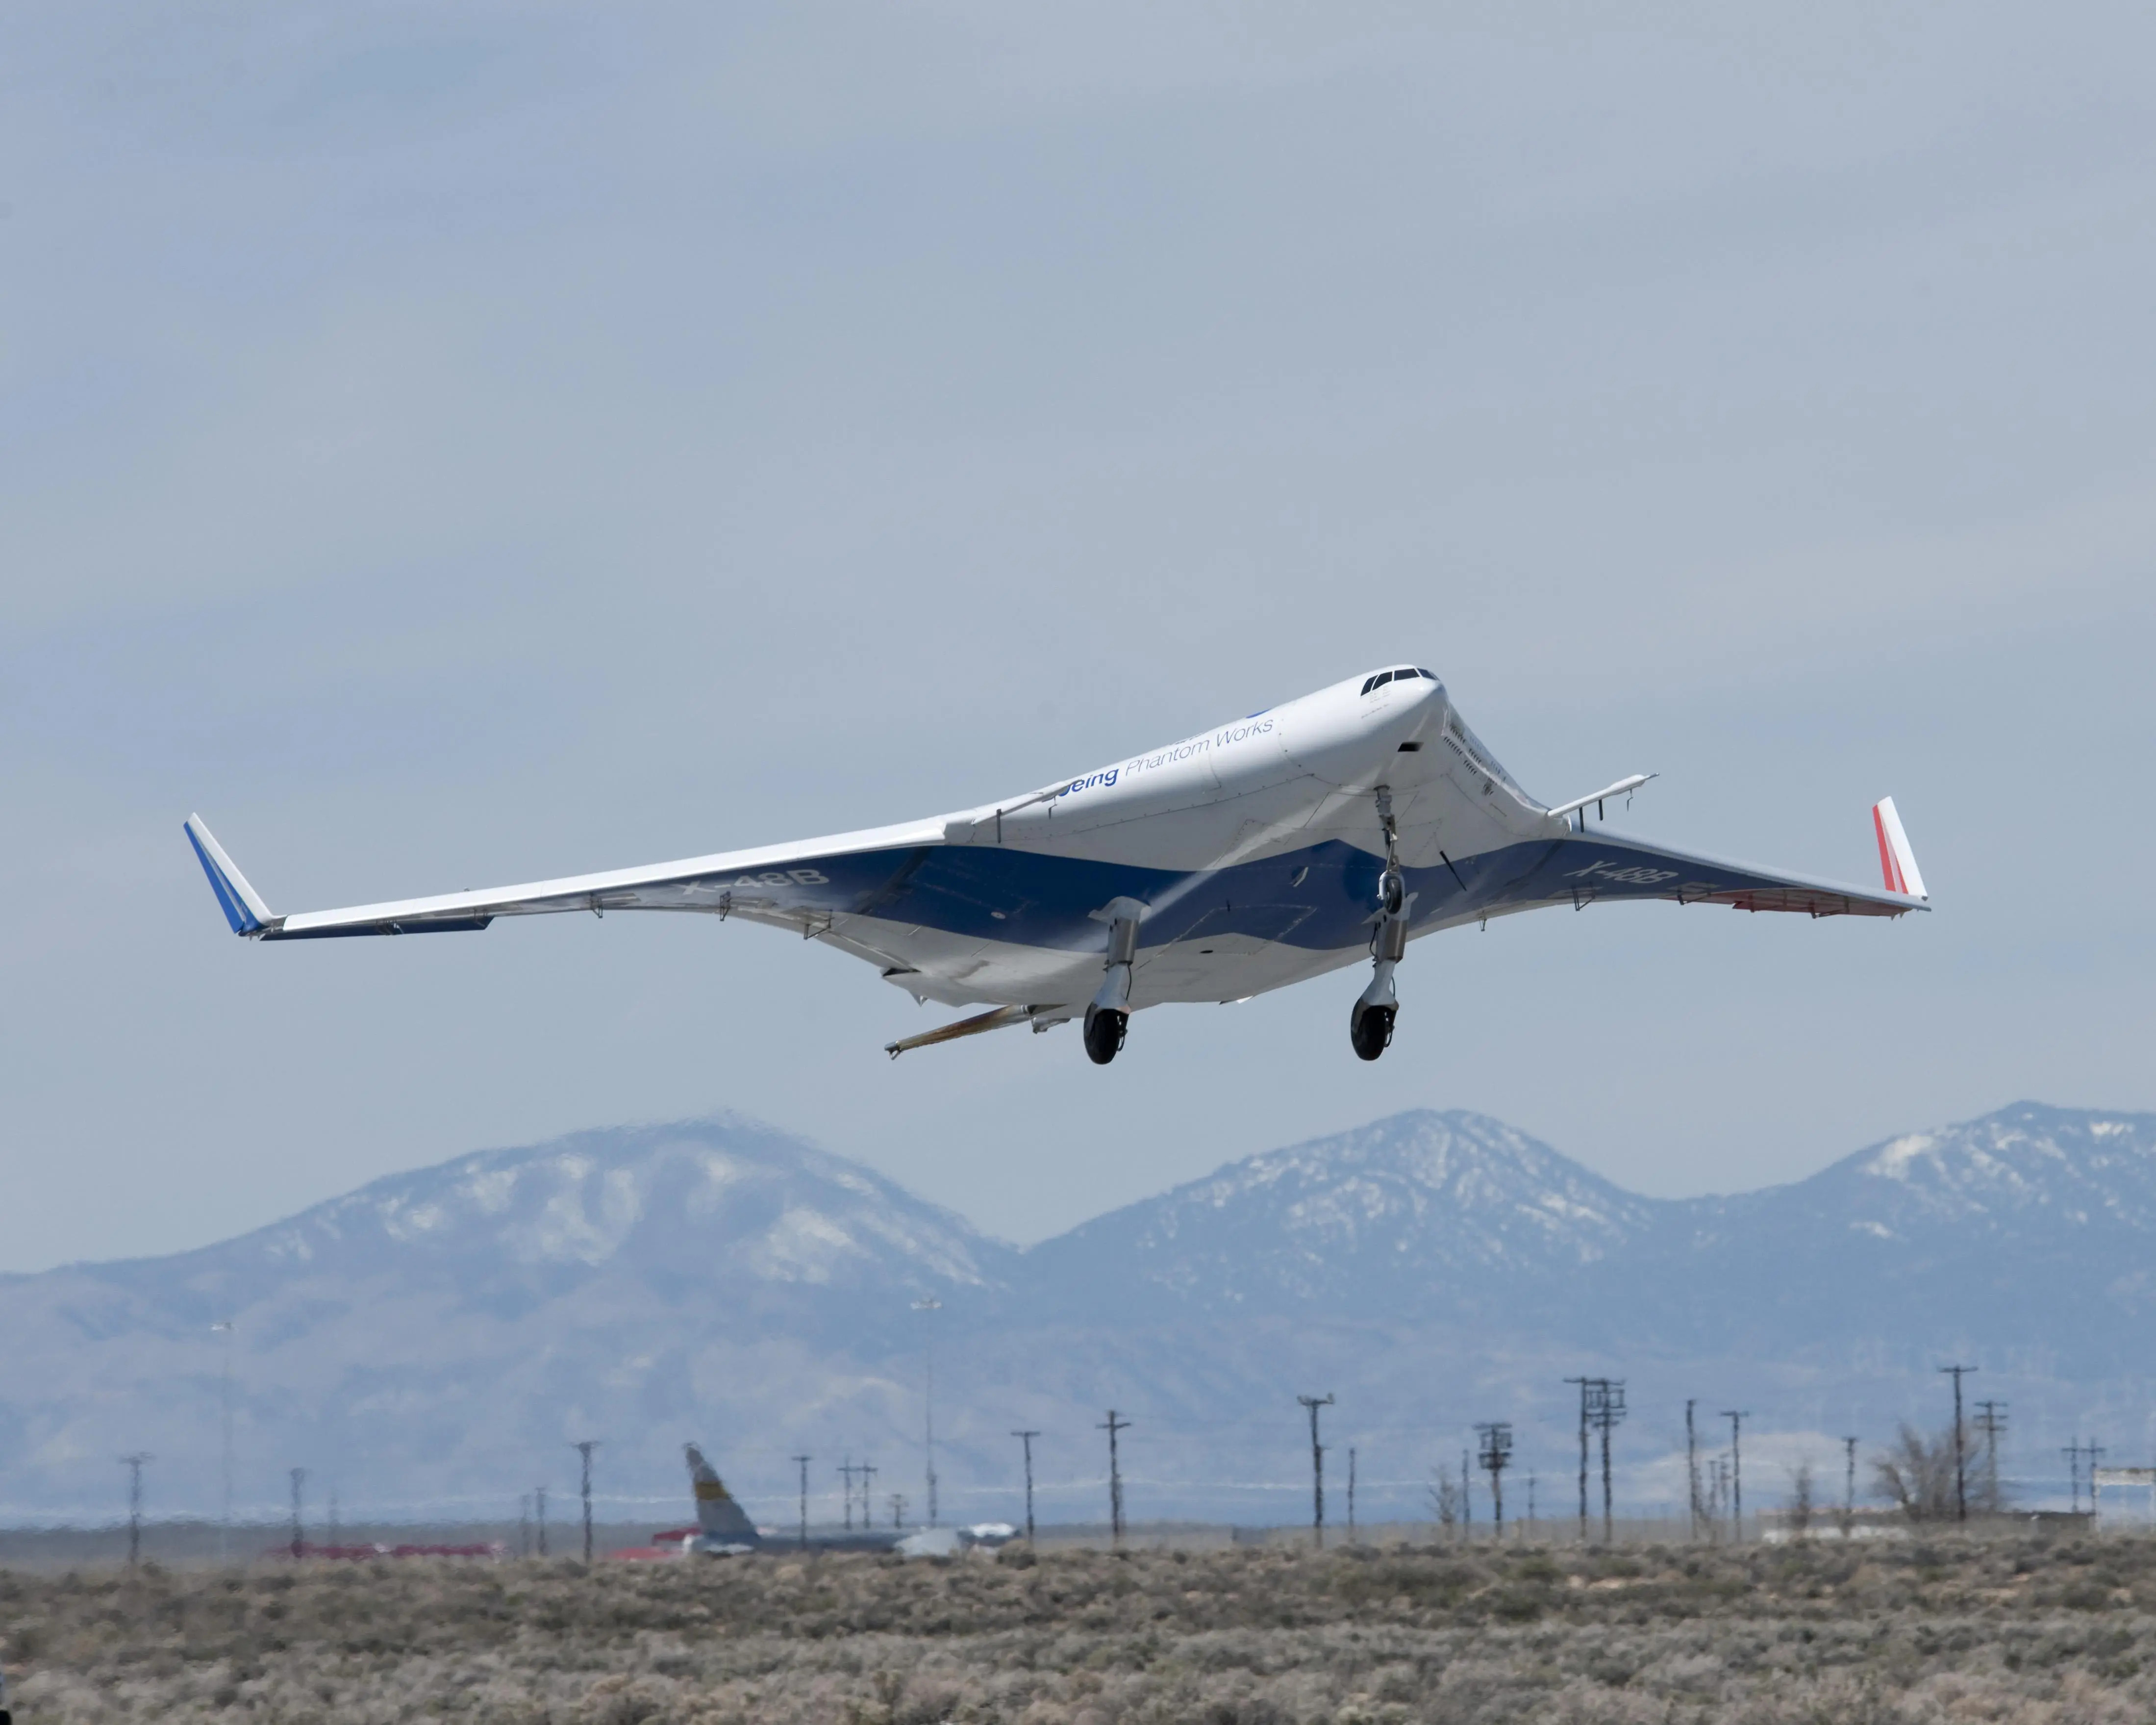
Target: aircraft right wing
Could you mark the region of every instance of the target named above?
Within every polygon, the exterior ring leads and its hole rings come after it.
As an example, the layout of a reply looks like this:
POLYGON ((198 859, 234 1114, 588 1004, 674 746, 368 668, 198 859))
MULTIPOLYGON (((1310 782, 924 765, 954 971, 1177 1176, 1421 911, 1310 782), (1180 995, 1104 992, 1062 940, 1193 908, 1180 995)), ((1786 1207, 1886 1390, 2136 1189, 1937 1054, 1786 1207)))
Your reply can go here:
POLYGON ((909 858, 945 841, 942 820, 919 822, 640 867, 311 912, 275 914, 230 860, 198 815, 189 817, 185 829, 234 934, 268 941, 484 930, 495 917, 578 911, 654 910, 737 915, 816 933, 834 916, 857 911, 905 871, 909 858))

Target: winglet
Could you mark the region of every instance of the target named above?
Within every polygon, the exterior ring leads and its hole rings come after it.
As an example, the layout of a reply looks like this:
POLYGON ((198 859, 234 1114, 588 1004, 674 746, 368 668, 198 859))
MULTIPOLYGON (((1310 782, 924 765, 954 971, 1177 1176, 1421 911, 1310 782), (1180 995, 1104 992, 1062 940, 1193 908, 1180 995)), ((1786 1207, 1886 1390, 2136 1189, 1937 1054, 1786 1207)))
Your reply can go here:
POLYGON ((183 826, 234 934, 255 936, 279 921, 223 850, 198 815, 191 815, 183 826))
POLYGON ((1885 886, 1889 891, 1926 900, 1929 898, 1912 849, 1891 795, 1873 806, 1873 815, 1885 886))

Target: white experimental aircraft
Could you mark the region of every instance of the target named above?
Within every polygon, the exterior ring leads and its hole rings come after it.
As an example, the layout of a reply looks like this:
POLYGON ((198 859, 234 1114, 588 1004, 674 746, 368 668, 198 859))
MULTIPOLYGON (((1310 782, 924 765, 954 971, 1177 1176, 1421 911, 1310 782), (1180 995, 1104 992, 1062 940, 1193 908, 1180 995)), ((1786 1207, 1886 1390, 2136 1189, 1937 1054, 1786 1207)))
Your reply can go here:
POLYGON ((729 916, 791 930, 862 958, 919 1001, 992 1009, 886 1046, 891 1054, 1009 1025, 1049 1026, 1082 1018, 1086 1052, 1098 1065, 1115 1058, 1134 1010, 1172 1002, 1233 1002, 1368 959, 1373 974, 1351 1010, 1350 1038, 1359 1057, 1375 1060, 1390 1043, 1397 1010, 1394 975, 1410 938, 1532 908, 1646 898, 1807 914, 1894 916, 1929 906, 1919 872, 1891 798, 1874 806, 1884 891, 1815 880, 1588 829, 1587 814, 1647 782, 1643 773, 1551 808, 1530 798, 1468 728, 1430 671, 1405 665, 1360 675, 1223 726, 1009 799, 938 818, 810 840, 535 883, 285 916, 272 912, 196 816, 185 827, 234 932, 263 941, 485 930, 497 917, 564 911, 669 911, 729 916))

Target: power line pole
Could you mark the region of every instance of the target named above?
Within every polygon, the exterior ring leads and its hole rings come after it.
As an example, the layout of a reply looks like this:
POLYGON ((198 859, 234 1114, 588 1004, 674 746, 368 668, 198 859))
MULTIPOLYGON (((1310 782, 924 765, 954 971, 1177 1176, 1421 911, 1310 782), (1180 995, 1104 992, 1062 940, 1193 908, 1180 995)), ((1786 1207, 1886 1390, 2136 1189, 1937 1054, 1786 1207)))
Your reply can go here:
POLYGON ((542 1484, 535 1488, 537 1556, 543 1560, 548 1554, 547 1507, 547 1487, 542 1484))
POLYGON ((841 1474, 844 1483, 844 1529, 850 1533, 852 1530, 852 1522, 855 1476, 857 1470, 850 1457, 839 1466, 839 1471, 841 1474))
POLYGON ((303 1518, 303 1486, 308 1471, 305 1467, 295 1466, 290 1470, 291 1506, 291 1555, 295 1561, 304 1556, 303 1518))
POLYGON ((1954 1408, 1953 1436, 1956 1471, 1957 1520, 1965 1522, 1967 1518, 1965 1466, 1965 1433, 1963 1407, 1963 1377, 1979 1368, 1957 1364, 1938 1368, 1941 1373, 1952 1375, 1953 1381, 1954 1408))
POLYGON ((1024 1450, 1025 1493, 1025 1524, 1027 1541, 1029 1548, 1034 1543, 1034 1481, 1031 1458, 1031 1441, 1042 1434, 1037 1430, 1014 1430, 1011 1435, 1020 1439, 1024 1450))
POLYGON ((229 1564, 234 1503, 234 1480, 233 1343, 234 1327, 231 1320, 221 1320, 212 1326, 213 1333, 223 1334, 221 1380, 222 1468, 222 1513, 219 1532, 219 1565, 229 1564))
POLYGON ((1687 1399, 1686 1404, 1686 1418, 1690 1538, 1696 1543, 1699 1535, 1700 1509, 1700 1485, 1695 1418, 1696 1399, 1687 1399))
POLYGON ((1347 1497, 1348 1512, 1348 1530, 1351 1545, 1356 1542, 1356 1518, 1357 1450, 1352 1445, 1348 1450, 1348 1469, 1347 1497))
POLYGON ((1626 1415, 1624 1380, 1594 1379, 1595 1398, 1591 1409, 1594 1424, 1599 1434, 1604 1514, 1604 1544, 1614 1544, 1614 1523, 1610 1434, 1626 1415))
POLYGON ((892 1517, 891 1526, 895 1531, 902 1527, 906 1498, 901 1491, 891 1494, 889 1502, 892 1517))
POLYGON ((1334 1404, 1335 1396, 1329 1393, 1322 1399, 1306 1394, 1298 1395, 1297 1401, 1308 1411, 1313 1468, 1314 1496, 1313 1507, 1313 1541, 1316 1547, 1322 1549, 1323 1542, 1324 1508, 1322 1460, 1323 1451, 1319 1435, 1320 1409, 1334 1404))
POLYGON ((1984 1435, 1985 1481, 1984 1506, 1988 1512, 1997 1514, 2002 1508, 1999 1488, 1997 1460, 1999 1440, 2006 1428, 2006 1403, 1991 1399, 1977 1402, 1976 1429, 1984 1435))
POLYGON ((520 1495, 519 1543, 519 1557, 528 1558, 531 1554, 531 1497, 529 1493, 520 1495))
POLYGON ((862 1526, 865 1531, 871 1529, 873 1526, 872 1502, 873 1479, 879 1470, 865 1461, 857 1470, 861 1483, 861 1512, 862 1526))
POLYGON ((1564 1383, 1578 1385, 1580 1395, 1578 1431, 1579 1453, 1578 1479, 1578 1541, 1584 1547, 1588 1542, 1589 1450, 1589 1385, 1596 1381, 1584 1377, 1565 1378, 1564 1383))
POLYGON ((1741 1486, 1741 1421, 1749 1416, 1748 1410, 1721 1410, 1721 1416, 1729 1419, 1732 1424, 1732 1464, 1731 1468, 1732 1539, 1735 1543, 1742 1543, 1743 1538, 1741 1486))
POLYGON ((1475 1429, 1481 1437, 1480 1461, 1491 1476, 1496 1543, 1502 1544, 1504 1532, 1501 1472, 1508 1466, 1513 1445, 1512 1429, 1509 1423, 1497 1422, 1478 1425, 1475 1429))
POLYGON ((130 1468, 129 1565, 131 1568, 138 1566, 141 1539, 141 1517, 142 1497, 141 1477, 143 1466, 155 1458, 146 1452, 135 1452, 119 1458, 121 1464, 130 1468))
POLYGON ((1130 1421, 1120 1419, 1116 1410, 1111 1408, 1107 1412, 1107 1420, 1096 1426, 1108 1432, 1111 1466, 1110 1488, 1112 1548, 1118 1552, 1122 1548, 1123 1526, 1123 1499, 1120 1476, 1117 1440, 1119 1432, 1130 1425, 1130 1421))
POLYGON ((798 1539, 799 1548, 805 1551, 808 1544, 808 1468, 813 1456, 800 1453, 790 1458, 798 1465, 799 1478, 799 1507, 798 1539))
POLYGON ((1845 1503, 1842 1518, 1843 1536, 1845 1542, 1853 1537, 1854 1512, 1857 1445, 1860 1439, 1850 1435, 1843 1438, 1845 1451, 1845 1503))
MULTIPOLYGON (((933 1322, 925 1327, 924 1354, 926 1368, 925 1428, 927 1526, 932 1528, 938 1525, 937 1481, 935 1463, 933 1416, 933 1356, 932 1350, 933 1322)), ((941 1309, 942 1302, 930 1294, 914 1302, 914 1309, 932 1315, 941 1309)))
POLYGON ((600 1440, 586 1440, 575 1442, 571 1445, 579 1452, 581 1461, 581 1486, 583 1560, 588 1566, 593 1561, 593 1538, 591 1499, 591 1467, 593 1450, 598 1446, 600 1440))

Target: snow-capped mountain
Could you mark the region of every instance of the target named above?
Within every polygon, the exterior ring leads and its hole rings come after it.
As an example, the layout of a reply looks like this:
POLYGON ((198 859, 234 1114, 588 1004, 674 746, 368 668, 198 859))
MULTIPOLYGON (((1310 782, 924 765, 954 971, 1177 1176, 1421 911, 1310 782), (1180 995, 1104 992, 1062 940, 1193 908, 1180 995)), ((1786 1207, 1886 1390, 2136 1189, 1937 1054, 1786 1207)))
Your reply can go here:
POLYGON ((102 1476, 121 1450, 154 1446, 167 1488, 213 1502, 227 1342, 212 1324, 229 1320, 237 1440, 262 1466, 280 1455, 391 1503, 503 1497, 503 1468, 581 1435, 604 1435, 624 1465, 670 1471, 683 1438, 746 1441, 788 1408, 822 1407, 860 1424, 882 1425, 896 1394, 886 1363, 918 1343, 911 1300, 932 1293, 958 1309, 1000 1286, 1014 1254, 874 1173, 751 1121, 722 1119, 580 1134, 533 1148, 488 1152, 381 1181, 269 1228, 190 1254, 0 1279, 0 1507, 74 1491, 60 1481, 102 1476))
MULTIPOLYGON (((1019 1426, 1042 1429, 1046 1513, 1096 1513, 1090 1497, 1059 1509, 1054 1481, 1091 1481, 1102 1409, 1136 1417, 1125 1457, 1148 1513, 1259 1514, 1307 1460, 1297 1392, 1338 1392, 1329 1433, 1385 1470, 1401 1506, 1419 1506, 1430 1435, 1492 1417, 1517 1420, 1527 1465, 1568 1467, 1569 1375, 1626 1374, 1642 1414, 1702 1394, 1749 1408, 1761 1429, 1873 1430, 1934 1413, 1939 1363, 1972 1361, 2041 1446, 2049 1417, 2138 1435, 2154 1410, 2145 1362, 2156 1273, 2156 1117, 2024 1105, 1864 1149, 1803 1182, 1738 1196, 1669 1202, 1633 1196, 1496 1120, 1421 1111, 1245 1160, 1020 1253, 857 1165, 740 1118, 586 1133, 392 1178, 231 1242, 173 1257, 0 1278, 0 1519, 112 1501, 113 1455, 150 1448, 165 1504, 215 1505, 227 1345, 242 1505, 274 1503, 290 1465, 381 1512, 501 1514, 535 1483, 565 1480, 569 1440, 602 1437, 612 1487, 674 1514, 681 1440, 701 1439, 748 1494, 790 1504, 795 1452, 818 1456, 818 1497, 834 1509, 836 1461, 872 1455, 918 1501, 927 1343, 934 1335, 945 1510, 1006 1513, 1019 1426)), ((1666 1450, 1670 1417, 1627 1440, 1666 1450)))
POLYGON ((1105 1300, 1131 1313, 1158 1313, 1163 1298, 1179 1309, 1218 1312, 1319 1309, 1445 1315, 1510 1307, 1626 1248, 1655 1226, 1656 1205, 1625 1192, 1503 1122, 1471 1112, 1420 1111, 1231 1163, 1202 1179, 1092 1220, 1027 1254, 1023 1282, 1038 1303, 1082 1307, 1105 1300))

